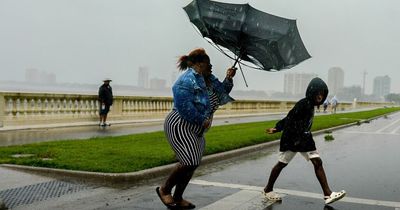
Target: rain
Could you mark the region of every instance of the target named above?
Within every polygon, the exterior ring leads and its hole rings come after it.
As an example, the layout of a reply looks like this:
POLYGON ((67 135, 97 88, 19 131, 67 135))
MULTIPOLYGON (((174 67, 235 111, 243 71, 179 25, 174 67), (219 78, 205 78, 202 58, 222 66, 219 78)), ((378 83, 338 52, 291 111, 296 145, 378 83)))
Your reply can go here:
MULTIPOLYGON (((153 0, 134 2, 124 0, 117 3, 88 1, 77 2, 41 0, 33 2, 23 0, 21 4, 10 0, 2 0, 0 8, 0 23, 3 29, 0 35, 0 67, 3 74, 2 81, 24 82, 25 69, 33 68, 56 75, 58 84, 87 84, 96 85, 105 77, 112 77, 115 84, 137 86, 138 82, 138 68, 144 66, 149 69, 151 78, 157 77, 167 81, 168 87, 172 82, 170 77, 176 70, 175 63, 178 56, 186 53, 195 47, 204 47, 213 59, 216 76, 223 76, 225 68, 234 63, 205 41, 193 28, 182 8, 188 4, 190 0, 179 0, 161 1, 153 0), (25 34, 30 34, 29 40, 25 34)), ((375 76, 389 75, 392 80, 392 93, 400 93, 400 76, 397 70, 396 56, 400 46, 397 40, 400 35, 396 20, 400 19, 399 2, 394 0, 388 0, 383 3, 377 0, 341 0, 328 2, 313 0, 309 1, 301 0, 296 1, 282 0, 260 1, 252 0, 248 1, 232 0, 231 3, 248 3, 253 7, 276 16, 296 20, 298 29, 305 46, 312 58, 288 70, 274 74, 266 74, 246 68, 246 75, 249 79, 249 88, 245 87, 243 80, 238 77, 234 87, 238 90, 260 90, 270 93, 283 91, 283 78, 285 73, 297 72, 302 73, 315 73, 322 78, 327 79, 329 68, 337 66, 341 67, 347 75, 355 75, 351 77, 346 77, 345 86, 362 86, 362 72, 367 71, 366 82, 366 93, 371 95, 375 76)), ((244 7, 238 7, 238 12, 242 11, 244 7)))

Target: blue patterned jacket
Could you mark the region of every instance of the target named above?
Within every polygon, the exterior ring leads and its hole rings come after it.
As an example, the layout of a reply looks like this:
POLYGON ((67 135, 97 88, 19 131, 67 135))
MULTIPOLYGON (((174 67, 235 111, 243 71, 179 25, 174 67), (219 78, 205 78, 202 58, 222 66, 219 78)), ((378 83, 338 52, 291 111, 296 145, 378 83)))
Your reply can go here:
MULTIPOLYGON (((212 115, 211 110, 210 102, 204 78, 193 69, 189 67, 178 79, 175 83, 172 88, 173 92, 174 104, 174 110, 177 110, 180 116, 191 123, 193 123, 202 126, 204 121, 212 115)), ((219 105, 223 105, 234 100, 229 94, 233 87, 233 81, 226 79, 221 83, 214 75, 211 75, 211 80, 213 88, 217 95, 219 100, 219 105)))

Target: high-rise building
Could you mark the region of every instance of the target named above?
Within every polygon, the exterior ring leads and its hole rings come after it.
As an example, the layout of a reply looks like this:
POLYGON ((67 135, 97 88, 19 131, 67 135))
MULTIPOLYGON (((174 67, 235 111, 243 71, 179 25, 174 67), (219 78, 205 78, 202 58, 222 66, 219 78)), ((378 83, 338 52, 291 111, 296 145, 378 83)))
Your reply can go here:
POLYGON ((48 73, 46 76, 46 83, 53 84, 57 83, 56 82, 56 75, 53 73, 48 73))
POLYGON ((306 91, 308 85, 311 80, 317 76, 316 74, 308 73, 286 73, 284 76, 284 92, 285 94, 296 95, 304 95, 306 91))
POLYGON ((39 71, 38 69, 30 68, 25 70, 25 78, 26 82, 32 83, 51 84, 55 84, 56 82, 56 75, 53 73, 48 73, 44 71, 39 71))
POLYGON ((344 101, 353 101, 355 98, 359 100, 362 99, 363 96, 362 91, 362 87, 359 85, 353 85, 355 86, 348 87, 344 87, 339 95, 339 100, 344 101))
POLYGON ((150 87, 151 89, 162 90, 166 88, 166 80, 163 79, 153 78, 150 81, 150 87))
POLYGON ((379 76, 374 78, 373 87, 373 95, 379 97, 383 97, 388 94, 390 93, 391 82, 391 78, 389 76, 385 75, 386 76, 379 76))
POLYGON ((138 78, 138 87, 147 88, 149 88, 149 71, 147 67, 139 67, 138 78))
POLYGON ((30 68, 25 70, 25 80, 26 82, 35 83, 39 83, 40 81, 40 71, 38 69, 30 68))
POLYGON ((344 85, 344 71, 339 67, 333 67, 328 70, 328 83, 329 95, 337 95, 343 89, 344 85))

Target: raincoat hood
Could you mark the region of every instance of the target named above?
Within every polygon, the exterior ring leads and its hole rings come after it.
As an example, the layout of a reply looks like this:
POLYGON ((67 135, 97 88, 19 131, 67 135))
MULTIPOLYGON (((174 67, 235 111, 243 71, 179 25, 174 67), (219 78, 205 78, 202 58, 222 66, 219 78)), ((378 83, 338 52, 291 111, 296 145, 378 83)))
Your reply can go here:
POLYGON ((321 79, 317 77, 313 79, 312 79, 309 84, 306 91, 306 98, 310 100, 315 104, 313 105, 321 105, 326 99, 328 95, 328 88, 325 82, 321 79), (323 94, 323 98, 320 103, 316 103, 315 100, 316 95, 320 92, 324 93, 323 94))

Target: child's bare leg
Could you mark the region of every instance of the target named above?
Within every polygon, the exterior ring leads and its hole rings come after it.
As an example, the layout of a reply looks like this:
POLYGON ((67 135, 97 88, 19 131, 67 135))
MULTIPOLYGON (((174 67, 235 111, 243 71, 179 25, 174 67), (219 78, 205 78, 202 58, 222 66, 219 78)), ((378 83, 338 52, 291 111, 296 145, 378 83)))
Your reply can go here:
POLYGON ((273 191, 273 187, 275 183, 283 168, 287 166, 287 164, 280 162, 278 162, 272 169, 270 174, 267 186, 264 188, 264 192, 267 193, 273 191))
POLYGON ((318 180, 320 184, 322 189, 325 196, 327 196, 331 195, 332 192, 329 187, 325 172, 323 167, 321 158, 313 158, 311 159, 310 159, 314 167, 315 173, 318 180))

